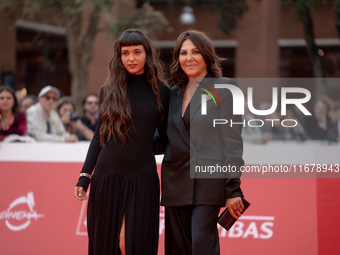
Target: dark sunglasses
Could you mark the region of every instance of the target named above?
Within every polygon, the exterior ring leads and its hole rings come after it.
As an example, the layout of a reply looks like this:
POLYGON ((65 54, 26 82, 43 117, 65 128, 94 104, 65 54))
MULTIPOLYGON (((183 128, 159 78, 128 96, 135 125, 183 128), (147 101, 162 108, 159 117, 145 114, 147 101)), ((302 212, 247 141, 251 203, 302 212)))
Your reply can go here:
POLYGON ((56 97, 44 96, 48 102, 49 101, 52 99, 54 102, 58 100, 57 99, 56 97))

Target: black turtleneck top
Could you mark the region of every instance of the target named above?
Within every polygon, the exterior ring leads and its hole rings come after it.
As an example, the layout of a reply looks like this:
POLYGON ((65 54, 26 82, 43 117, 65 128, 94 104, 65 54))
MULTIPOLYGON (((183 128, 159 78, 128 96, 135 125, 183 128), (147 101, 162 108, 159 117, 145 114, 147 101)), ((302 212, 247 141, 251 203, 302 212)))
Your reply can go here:
MULTIPOLYGON (((117 171, 125 175, 128 179, 132 179, 138 172, 144 169, 153 168, 156 166, 154 157, 153 142, 155 131, 157 127, 161 137, 166 137, 166 123, 169 100, 169 95, 170 91, 168 86, 162 84, 158 86, 159 93, 164 111, 164 118, 160 121, 161 116, 159 111, 156 97, 152 89, 152 85, 148 82, 145 73, 140 75, 134 75, 128 74, 127 94, 131 107, 131 113, 134 125, 134 128, 129 130, 129 138, 124 146, 117 135, 115 140, 112 136, 102 148, 100 145, 100 127, 102 123, 100 115, 99 116, 95 133, 90 145, 81 173, 85 173, 92 174, 93 169, 96 168, 92 178, 98 181, 110 172, 117 171)), ((80 177, 77 186, 81 186, 86 190, 89 184, 89 179, 86 177, 80 177)), ((99 102, 102 103, 103 97, 104 86, 101 90, 99 102)))

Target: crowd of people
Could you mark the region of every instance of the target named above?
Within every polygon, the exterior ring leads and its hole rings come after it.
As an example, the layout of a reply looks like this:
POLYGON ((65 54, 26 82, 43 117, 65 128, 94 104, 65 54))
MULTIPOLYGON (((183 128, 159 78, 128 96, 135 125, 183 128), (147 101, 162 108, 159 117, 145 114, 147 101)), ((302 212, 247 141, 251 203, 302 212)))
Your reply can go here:
MULTIPOLYGON (((76 104, 73 98, 69 96, 64 96, 60 97, 60 92, 56 87, 48 86, 44 87, 37 96, 29 94, 23 97, 18 96, 10 86, 4 85, 0 87, 0 119, 1 123, 0 132, 0 141, 7 142, 17 141, 30 142, 34 141, 57 142, 75 142, 85 140, 90 141, 93 136, 97 122, 99 99, 97 94, 93 93, 88 94, 84 99, 82 103, 83 109, 83 116, 80 117, 76 112, 76 104)), ((306 116, 296 107, 288 109, 285 116, 280 116, 278 112, 274 111, 270 116, 254 116, 248 109, 247 105, 245 105, 245 113, 243 117, 245 124, 243 128, 242 135, 244 142, 249 144, 264 144, 270 141, 291 141, 324 140, 332 142, 336 142, 340 141, 340 102, 334 101, 327 96, 323 96, 318 99, 315 104, 311 116, 306 116), (287 123, 284 127, 280 122, 285 119, 292 119, 296 122, 287 123), (255 120, 263 120, 263 125, 260 123, 248 125, 249 120, 255 120), (274 119, 278 121, 265 121, 265 119, 274 119)), ((265 110, 271 107, 271 103, 265 102, 259 106, 259 110, 265 110)))
POLYGON ((0 120, 1 124, 0 131, 0 141, 5 142, 75 142, 83 140, 91 140, 94 133, 97 121, 97 116, 99 108, 99 96, 93 93, 87 95, 83 101, 83 116, 80 117, 76 112, 75 102, 73 98, 68 96, 62 96, 58 88, 49 85, 41 89, 39 96, 31 95, 27 95, 22 98, 16 93, 12 87, 5 85, 0 86, 0 120))
MULTIPOLYGON (((69 96, 60 96, 60 92, 56 87, 48 86, 44 87, 37 96, 31 94, 21 97, 16 93, 12 87, 4 85, 0 87, 0 119, 1 123, 0 132, 0 141, 6 142, 19 141, 30 142, 34 141, 57 142, 75 142, 85 140, 90 141, 93 136, 97 122, 99 99, 97 94, 93 93, 88 94, 84 99, 82 103, 83 109, 83 113, 81 117, 76 113, 76 104, 73 98, 69 96)), ((243 117, 245 123, 242 134, 243 139, 245 143, 256 144, 264 144, 270 141, 293 141, 324 140, 332 142, 336 142, 340 141, 340 102, 334 101, 327 96, 323 96, 318 99, 315 104, 311 116, 306 116, 296 107, 288 109, 285 116, 280 116, 278 112, 274 111, 271 115, 264 118, 260 116, 254 116, 248 109, 247 105, 245 105, 245 113, 243 117), (263 125, 260 123, 248 125, 248 120, 263 120, 263 125), (287 123, 284 127, 280 122, 285 119, 292 119, 296 122, 287 123), (274 119, 278 121, 265 121, 265 119, 274 119)), ((265 102, 259 106, 259 110, 265 110, 271 107, 271 103, 265 102)))
MULTIPOLYGON (((286 115, 281 115, 276 111, 269 115, 263 116, 255 116, 249 111, 247 106, 245 104, 244 127, 242 132, 242 136, 245 143, 256 144, 264 144, 273 141, 294 141, 303 142, 309 140, 327 141, 337 143, 340 139, 340 102, 335 102, 327 96, 323 96, 318 98, 311 113, 313 115, 304 115, 300 109, 295 106, 290 109, 287 109, 286 115)), ((267 110, 271 108, 271 104, 268 102, 263 102, 258 109, 262 110, 267 110)))

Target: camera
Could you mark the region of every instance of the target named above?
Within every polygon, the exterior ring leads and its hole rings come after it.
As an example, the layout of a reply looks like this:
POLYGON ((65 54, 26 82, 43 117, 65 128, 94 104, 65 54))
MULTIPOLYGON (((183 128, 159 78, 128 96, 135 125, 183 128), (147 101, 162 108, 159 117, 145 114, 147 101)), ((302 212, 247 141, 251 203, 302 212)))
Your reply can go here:
POLYGON ((70 120, 73 121, 77 121, 79 118, 78 114, 76 112, 72 111, 70 113, 70 120))

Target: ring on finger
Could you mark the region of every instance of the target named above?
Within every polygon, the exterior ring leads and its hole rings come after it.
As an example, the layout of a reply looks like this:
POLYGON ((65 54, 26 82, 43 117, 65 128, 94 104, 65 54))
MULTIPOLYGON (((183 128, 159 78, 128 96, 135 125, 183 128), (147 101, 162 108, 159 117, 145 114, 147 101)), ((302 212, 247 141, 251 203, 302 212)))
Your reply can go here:
POLYGON ((238 208, 241 209, 242 207, 241 203, 240 205, 239 203, 238 208))

